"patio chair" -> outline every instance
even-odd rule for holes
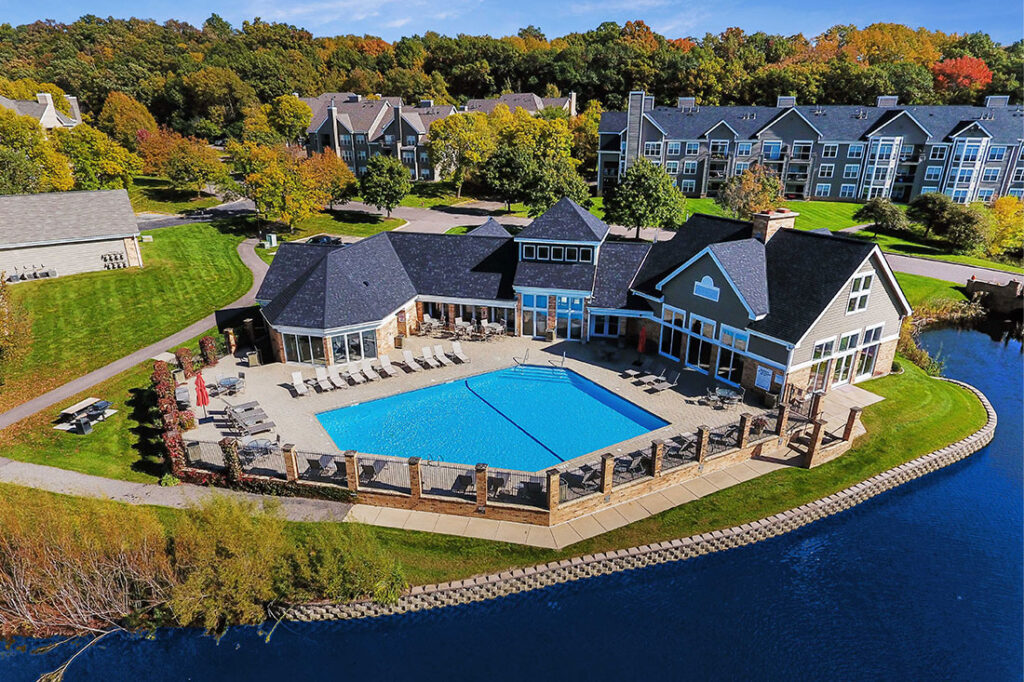
[[[643,452],[637,451],[616,461],[616,467],[629,474],[646,474],[647,468]]]
[[[439,368],[441,365],[433,356],[430,346],[424,346],[421,351],[421,362],[431,368]]]
[[[475,484],[473,475],[463,474],[457,476],[450,490],[454,493],[460,494],[464,494],[468,493],[470,488],[474,487]]]
[[[329,379],[326,368],[322,366],[317,366],[315,369],[315,377],[314,381],[317,388],[322,392],[332,391],[334,387]]]
[[[451,354],[455,359],[464,364],[470,363],[470,358],[464,353],[460,341],[452,341],[451,344],[452,350]]]
[[[632,380],[646,373],[649,365],[649,361],[645,360],[638,366],[629,368],[623,371],[622,373],[624,377]]]
[[[379,359],[380,367],[380,371],[386,376],[391,377],[395,376],[400,372],[393,366],[389,355],[381,355]]]
[[[409,370],[413,372],[417,372],[422,370],[422,368],[416,361],[410,350],[402,350],[403,361],[403,365]]]
[[[308,468],[306,472],[306,476],[321,476],[323,473],[323,468],[318,459],[307,458]]]
[[[327,374],[332,384],[339,389],[344,389],[348,387],[348,382],[340,375],[338,365],[330,365],[327,369]]]
[[[659,373],[655,374],[655,370],[653,370],[648,373],[643,375],[636,379],[636,381],[645,386],[650,386],[663,379],[666,371],[663,367]]]
[[[259,407],[258,401],[251,401],[246,403],[235,405],[228,404],[228,412],[236,414],[242,413]]]
[[[291,375],[293,389],[296,397],[304,396],[309,394],[309,390],[302,377],[301,372],[295,370]]]
[[[343,376],[357,384],[361,384],[366,382],[366,378],[362,374],[355,362],[347,364]]]
[[[363,359],[360,364],[360,368],[364,376],[373,381],[380,380],[381,376],[373,369],[370,359]]]
[[[673,388],[678,384],[681,373],[677,371],[672,378],[659,380],[653,384],[652,389],[656,392],[661,392]]]
[[[433,347],[434,352],[434,356],[442,365],[451,366],[455,364],[445,353],[440,343]]]
[[[489,476],[487,482],[487,493],[489,498],[496,497],[504,489],[508,481],[508,477],[496,475],[494,476]]]
[[[261,422],[248,426],[244,426],[240,429],[244,436],[251,436],[274,430],[276,427],[275,422],[270,421],[266,422]]]
[[[368,483],[374,481],[381,472],[386,468],[387,462],[383,460],[376,460],[371,463],[364,463],[360,465],[359,483]]]
[[[599,487],[601,484],[601,472],[600,467],[585,465],[581,469],[582,476],[581,477],[580,486],[585,490]]]

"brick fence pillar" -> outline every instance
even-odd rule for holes
[[[753,415],[749,413],[743,413],[740,415],[739,430],[737,437],[737,447],[741,449],[746,447],[748,443],[751,425],[753,419]]]
[[[816,460],[821,448],[826,422],[820,419],[814,419],[812,422],[813,426],[808,447],[805,465],[806,468],[810,468],[817,464]]]
[[[237,340],[235,330],[229,327],[224,330],[225,343],[229,355],[234,355],[237,349]]]
[[[560,471],[556,469],[549,469],[547,472],[547,482],[548,508],[549,512],[553,512],[557,510],[560,502]]]
[[[456,313],[455,312],[455,304],[451,304],[447,304],[447,329],[452,330],[454,329]]]
[[[557,313],[556,296],[548,294],[548,301],[547,331],[552,331],[556,329]]]
[[[664,440],[660,439],[652,440],[651,449],[651,475],[658,478],[661,474],[663,466],[664,450]]]
[[[422,492],[420,458],[415,456],[408,459],[410,490],[411,499],[414,503],[419,501]]]
[[[357,455],[356,451],[350,450],[343,453],[345,464],[346,472],[347,488],[353,492],[357,492],[359,488],[359,481]]]
[[[778,406],[778,416],[776,433],[779,437],[783,437],[785,435],[787,426],[790,409],[788,404],[784,403]]]
[[[286,477],[289,482],[294,482],[299,478],[296,454],[294,444],[289,444],[282,445],[282,452],[284,460]]]
[[[606,453],[602,455],[601,470],[601,493],[606,495],[611,493],[614,482],[614,467],[615,461],[614,456],[610,453]]]
[[[854,407],[850,409],[848,418],[843,433],[843,440],[848,442],[853,439],[853,434],[863,409],[862,407]]]
[[[484,463],[478,463],[475,468],[475,486],[477,511],[483,513],[486,507],[488,487],[487,472],[488,466]]]
[[[418,330],[423,323],[424,315],[424,305],[422,301],[418,301],[415,303],[416,325],[416,330]]]
[[[823,408],[822,405],[825,395],[823,392],[815,392],[812,397],[811,401],[810,418],[812,419],[819,419],[822,413]]]
[[[698,437],[696,445],[696,451],[697,459],[701,466],[706,458],[708,453],[709,438],[710,432],[710,427],[706,425],[702,425],[698,427]]]

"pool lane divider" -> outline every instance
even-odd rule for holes
[[[836,493],[759,520],[683,538],[567,559],[439,584],[414,586],[394,603],[382,604],[367,600],[338,603],[311,603],[271,608],[270,617],[303,622],[358,619],[401,614],[484,601],[592,577],[650,566],[681,561],[762,541],[785,534],[819,520],[845,511],[882,493],[962,460],[991,443],[997,423],[997,415],[987,397],[973,386],[956,380],[939,377],[938,379],[956,384],[975,394],[988,414],[987,423],[973,434],[939,449],[882,472]]]
[[[469,380],[464,380],[464,384],[469,392],[511,424],[551,454],[561,462],[566,461],[555,452],[534,436],[523,428],[503,412],[487,400],[472,388],[469,384]]]

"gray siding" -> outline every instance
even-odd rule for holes
[[[704,255],[666,284],[663,289],[665,302],[669,305],[736,328],[745,329],[750,320],[747,311],[719,268],[708,255]],[[693,295],[694,284],[706,275],[710,276],[720,291],[719,301],[716,302]]]
[[[793,352],[793,364],[798,365],[811,360],[814,345],[817,341],[837,337],[848,332],[860,331],[862,335],[865,328],[884,323],[882,338],[888,337],[898,333],[900,322],[898,295],[885,279],[876,257],[872,256],[857,272],[874,272],[867,309],[851,314],[846,313],[851,284],[846,285],[819,320],[813,325]]]
[[[782,345],[757,336],[751,335],[748,348],[750,353],[772,360],[784,366],[786,365],[789,355],[788,349]]]
[[[128,263],[128,255],[123,238],[106,240],[50,245],[0,250],[0,270],[9,275],[27,270],[42,269],[55,269],[58,276],[62,276],[105,269],[102,255],[110,253],[119,253],[125,255],[124,263]]]

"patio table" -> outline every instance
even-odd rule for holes
[[[241,379],[237,377],[226,377],[222,378],[218,381],[218,385],[223,389],[230,390],[235,388],[241,383]]]
[[[741,396],[740,392],[727,387],[715,387],[715,393],[717,397],[723,400],[738,400]]]

